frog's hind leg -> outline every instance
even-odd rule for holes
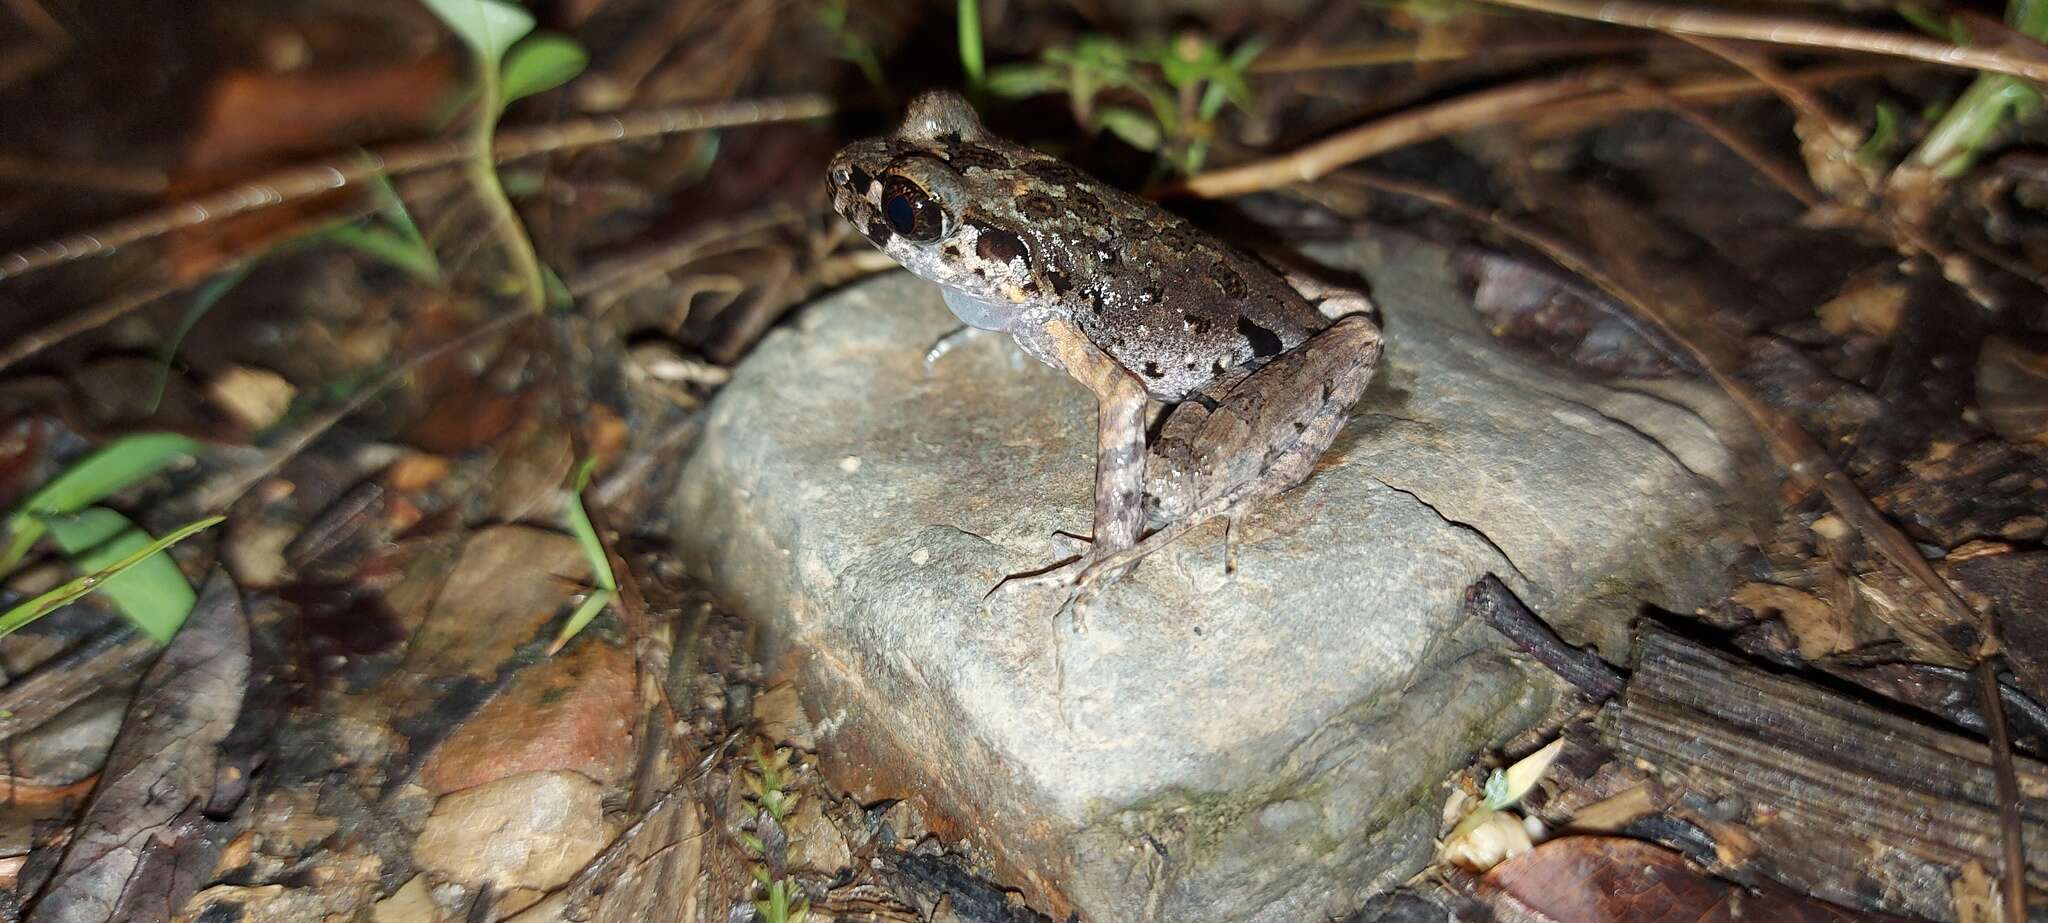
[[[1304,482],[1338,435],[1375,371],[1381,350],[1380,329],[1365,315],[1348,316],[1248,376],[1232,381],[1220,395],[1204,395],[1192,406],[1183,405],[1164,425],[1146,477],[1153,492],[1157,530],[1129,547],[1094,555],[1085,565],[1075,584],[1077,605],[1085,602],[1139,561],[1212,518],[1226,517],[1225,553],[1227,569],[1234,570],[1233,533],[1238,520],[1261,501]]]

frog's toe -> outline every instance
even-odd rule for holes
[[[1000,596],[1042,588],[1072,586],[1087,566],[1087,559],[1079,554],[1066,557],[1043,569],[1008,575],[994,585],[984,596],[984,601]]]

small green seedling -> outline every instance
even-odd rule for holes
[[[834,39],[834,57],[854,64],[868,83],[886,100],[891,95],[879,56],[872,43],[858,33],[849,23],[849,10],[846,0],[826,0],[818,5],[818,22]]]
[[[1264,46],[1255,40],[1227,52],[1220,45],[1194,34],[1172,40],[1134,43],[1103,35],[1085,35],[1072,45],[1047,49],[1038,62],[1010,65],[989,72],[986,89],[997,97],[1020,98],[1051,92],[1065,92],[1078,123],[1110,132],[1133,147],[1158,154],[1166,165],[1186,175],[1199,171],[1205,161],[1216,122],[1227,103],[1249,112],[1256,106],[1248,81],[1249,68]],[[1136,96],[1146,104],[1141,109],[1113,101],[1119,96]]]
[[[609,558],[582,502],[582,494],[589,483],[597,461],[591,457],[580,465],[573,483],[573,490],[566,505],[568,524],[589,564],[597,586],[565,623],[547,651],[551,655],[558,652],[616,598],[618,586]]]
[[[544,309],[549,299],[539,258],[503,186],[492,155],[492,141],[498,119],[512,101],[557,87],[576,76],[587,64],[587,54],[569,38],[549,33],[533,34],[535,19],[524,8],[499,0],[421,0],[472,52],[475,75],[469,94],[479,107],[471,135],[470,177],[507,246],[516,272],[515,288],[532,311]]]
[[[784,788],[791,779],[790,766],[793,754],[789,748],[769,748],[757,737],[749,754],[750,768],[742,772],[742,779],[749,789],[748,798],[779,827],[793,811],[801,796]],[[792,883],[774,873],[768,865],[766,844],[758,834],[742,829],[739,835],[742,846],[756,860],[750,871],[760,890],[760,896],[754,899],[754,907],[758,917],[766,923],[802,923],[808,916],[808,903]]]
[[[1978,76],[1932,126],[1917,148],[1906,158],[1904,164],[1948,179],[1963,175],[1974,164],[1979,153],[2009,121],[2030,119],[2042,111],[2042,94],[2026,80],[2006,74],[1983,73]],[[2048,0],[2010,0],[2005,22],[2018,32],[2037,40],[2048,39]],[[1909,4],[1899,7],[1900,14],[1921,28],[1962,44],[1970,44],[1967,26],[1958,18],[1944,18],[1922,8]],[[1880,111],[1879,132],[1884,128]]]

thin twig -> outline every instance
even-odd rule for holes
[[[1910,34],[1787,17],[1714,11],[1627,0],[1487,0],[1498,5],[1675,34],[1751,40],[1773,44],[1863,52],[1912,59],[1949,67],[2005,73],[2038,81],[2048,81],[2048,52],[2033,46],[2026,55],[2013,53],[2018,44],[1993,47],[1963,46]]]
[[[1820,206],[1824,200],[1809,179],[1721,121],[1692,105],[1651,84],[1642,84],[1637,89],[1657,99],[1667,108],[1676,113],[1748,163],[1761,174],[1809,209]]]
[[[2020,811],[2022,806],[2012,743],[2003,707],[2003,697],[1997,677],[2000,657],[1987,655],[1974,668],[1995,777],[2002,842],[2004,919],[2026,921],[2026,871],[2024,845]]]
[[[1414,40],[1377,43],[1363,46],[1310,48],[1266,53],[1255,60],[1248,69],[1251,74],[1276,74],[1461,60],[1483,55],[1488,59],[1561,57],[1638,51],[1661,39],[1637,34],[1618,34],[1520,40],[1478,41],[1441,47]]]
[[[0,280],[96,255],[172,231],[324,193],[378,176],[391,176],[459,164],[469,158],[473,148],[464,139],[408,143],[283,169],[234,187],[173,204],[162,209],[0,256]],[[733,126],[816,118],[832,112],[832,102],[819,94],[802,95],[713,105],[695,105],[592,118],[500,132],[492,145],[494,159],[500,163],[574,148]]]
[[[1576,688],[1591,702],[1602,703],[1619,694],[1626,680],[1595,653],[1574,647],[1565,641],[1524,603],[1494,574],[1489,573],[1466,588],[1463,607],[1530,656]]]
[[[1315,179],[1348,164],[1391,150],[1478,126],[1506,121],[1515,113],[1555,100],[1584,95],[1613,85],[1619,79],[1612,73],[1589,72],[1561,77],[1539,78],[1487,89],[1452,99],[1393,113],[1278,157],[1195,176],[1167,194],[1182,192],[1210,198],[1242,194]]]
[[[1583,111],[1607,119],[1632,111],[1660,108],[1673,99],[1706,102],[1725,101],[1766,92],[1771,88],[1753,78],[1709,77],[1672,85],[1656,95],[1639,88],[1598,92],[1602,83],[1620,82],[1618,77],[1592,74],[1578,77],[1540,79],[1477,92],[1448,101],[1395,113],[1284,155],[1197,176],[1179,186],[1162,190],[1160,195],[1190,194],[1210,198],[1247,194],[1313,179],[1344,165],[1444,135],[1489,125],[1569,116]],[[1815,86],[1882,75],[1891,69],[1888,65],[1851,64],[1813,68],[1789,78],[1803,86]],[[1581,82],[1575,93],[1571,84]]]

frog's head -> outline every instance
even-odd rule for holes
[[[1005,329],[1021,314],[1045,302],[1030,242],[1040,239],[1012,208],[1013,163],[1035,156],[988,134],[965,99],[947,91],[932,91],[914,99],[902,125],[894,134],[853,143],[836,154],[827,173],[834,208],[877,246],[910,271],[941,286],[954,313],[965,323],[985,329]]]

